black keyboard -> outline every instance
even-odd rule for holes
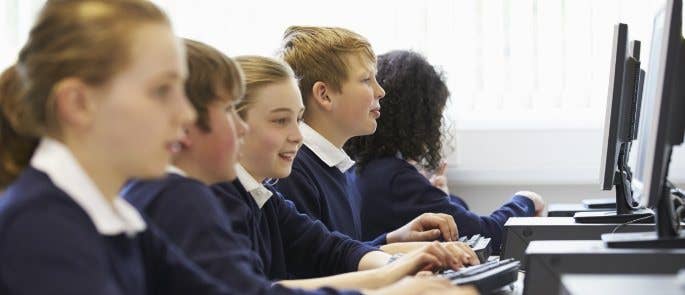
[[[489,294],[517,281],[520,262],[511,258],[503,260],[492,260],[479,265],[464,267],[458,270],[447,270],[438,275],[449,280],[456,285],[472,285],[478,289],[481,294]]]
[[[463,236],[458,240],[464,243],[471,247],[478,257],[480,262],[486,262],[491,254],[492,252],[490,245],[491,238],[482,237],[481,235],[477,234],[470,237]]]

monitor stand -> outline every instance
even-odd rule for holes
[[[685,248],[685,231],[679,229],[680,225],[678,217],[674,214],[673,203],[671,196],[671,189],[666,185],[664,185],[662,198],[659,198],[656,210],[656,232],[637,233],[603,234],[602,239],[609,248],[639,248],[662,249]]]
[[[616,172],[614,179],[615,180],[616,200],[616,210],[610,211],[577,212],[574,216],[575,222],[580,223],[654,223],[653,213],[652,210],[644,208],[636,208],[637,204],[634,203],[632,195],[630,171],[622,170]]]

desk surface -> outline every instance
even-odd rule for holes
[[[575,295],[579,294],[588,295],[634,295],[653,294],[668,295],[685,294],[685,282],[679,281],[677,275],[628,275],[606,274],[597,274],[593,275],[587,274],[566,274],[561,277],[563,291],[562,294]]]

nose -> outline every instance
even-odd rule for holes
[[[236,131],[239,138],[241,138],[245,136],[249,131],[249,127],[247,123],[239,116],[235,110],[233,112],[233,116],[236,127]]]
[[[375,82],[374,95],[375,98],[380,100],[381,99],[386,95],[386,93],[385,91],[378,82],[378,81],[374,79]]]
[[[183,93],[179,99],[175,100],[178,102],[175,109],[177,123],[183,126],[187,126],[195,123],[196,117],[197,119],[197,114],[195,110],[190,103],[188,98]]]
[[[298,146],[302,143],[303,139],[302,133],[300,128],[300,124],[295,124],[293,130],[288,138],[288,140],[292,142],[297,144]]]

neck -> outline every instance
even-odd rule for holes
[[[320,134],[335,146],[338,148],[342,148],[346,141],[349,140],[350,136],[344,134],[339,130],[338,126],[329,120],[319,115],[313,114],[310,116],[304,118],[305,123]]]
[[[240,162],[241,166],[254,178],[257,182],[262,183],[266,180],[267,177],[266,176],[262,176],[254,172],[255,171],[249,164],[242,162]]]
[[[91,179],[107,201],[112,203],[117,196],[119,191],[127,179],[125,175],[117,173],[114,165],[109,165],[103,160],[109,158],[104,155],[97,154],[101,149],[90,146],[86,143],[80,142],[78,144],[65,140],[64,143],[71,152],[80,166]]]
[[[196,163],[198,162],[180,154],[178,158],[174,159],[173,164],[175,166],[182,170],[186,173],[186,176],[197,180],[207,185],[214,183],[219,181],[214,179],[205,173],[203,167],[198,167],[201,166]]]

